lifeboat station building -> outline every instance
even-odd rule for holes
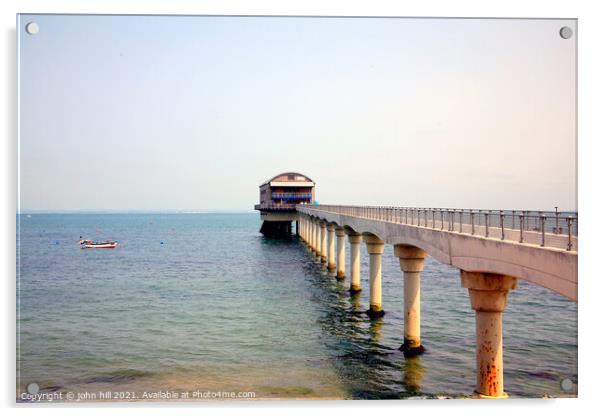
[[[296,231],[298,234],[298,215],[296,209],[297,205],[313,204],[315,196],[315,184],[308,176],[295,172],[284,172],[266,181],[259,186],[260,195],[260,203],[255,205],[255,209],[260,211],[260,215],[263,222],[260,232],[267,236],[290,236],[292,233],[292,222],[296,221]]]

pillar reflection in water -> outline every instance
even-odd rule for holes
[[[351,295],[348,299],[350,308],[348,316],[348,325],[346,325],[349,331],[348,334],[350,339],[359,340],[363,338],[364,334],[364,330],[362,329],[364,325],[364,320],[365,314],[361,304],[361,297],[359,293]]]
[[[421,362],[421,357],[417,355],[415,356],[405,358],[405,363],[403,369],[404,373],[402,382],[408,392],[415,393],[419,393],[421,389],[425,370]]]
[[[378,344],[382,339],[383,335],[383,331],[384,319],[380,318],[370,320],[370,325],[369,329],[370,339],[374,344]]]
[[[353,315],[361,313],[363,317],[363,311],[361,303],[361,296],[359,292],[356,292],[351,294],[349,298],[349,302],[351,306],[352,311]]]

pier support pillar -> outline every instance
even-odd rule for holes
[[[312,218],[311,221],[310,226],[311,224],[311,249],[314,254],[316,253],[316,223],[315,219]]]
[[[396,245],[394,249],[395,255],[399,258],[400,266],[404,276],[404,341],[400,349],[407,356],[419,355],[425,351],[421,343],[420,332],[420,315],[421,311],[420,296],[420,274],[423,270],[424,266],[424,261],[427,256],[425,251],[417,247],[406,245]]]
[[[320,221],[320,234],[321,238],[320,249],[321,262],[326,264],[327,258],[327,235],[326,222],[324,221]]]
[[[315,228],[315,246],[314,244],[315,250],[315,254],[318,259],[321,257],[321,230],[320,221],[316,219],[314,224]]]
[[[345,276],[345,230],[341,227],[337,227],[335,231],[337,239],[337,256],[336,260],[337,268],[337,280],[344,280]]]
[[[328,271],[333,271],[336,269],[335,256],[335,224],[328,224],[327,227],[328,234],[327,237],[327,267]]]
[[[384,251],[384,242],[374,235],[365,235],[364,240],[366,244],[367,250],[370,256],[370,307],[366,313],[373,319],[383,316],[384,312],[382,308],[382,255]]]
[[[307,244],[307,218],[305,217],[303,217],[303,227],[301,227],[301,230],[303,230],[303,242],[304,240]]]
[[[303,225],[302,229],[303,233],[303,239],[306,244],[308,240],[308,224],[307,217],[304,217],[303,220]]]
[[[303,229],[304,233],[304,240],[307,244],[309,241],[309,222],[307,217],[305,217],[304,220],[304,225]]]
[[[506,306],[508,292],[516,288],[518,279],[510,276],[488,273],[461,271],[461,278],[462,286],[468,288],[472,308],[476,313],[476,345],[477,382],[475,392],[480,398],[505,398],[509,396],[504,392],[503,375],[503,331],[502,314]]]
[[[306,244],[308,244],[309,235],[308,228],[309,223],[307,217],[304,217],[303,222],[303,229],[302,227],[303,233],[303,238]]]
[[[362,240],[362,235],[357,233],[352,232],[348,232],[348,236],[350,245],[350,261],[351,275],[350,290],[351,294],[361,291],[360,266],[361,262],[360,253],[360,248]]]

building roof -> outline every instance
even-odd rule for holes
[[[315,182],[307,176],[303,174],[296,172],[284,172],[277,175],[266,181],[259,186],[262,186],[268,184],[273,181],[277,178],[283,176],[293,175],[297,176],[301,176],[306,179],[304,180],[311,182]],[[294,182],[296,181],[292,181],[290,182]]]

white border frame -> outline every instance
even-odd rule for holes
[[[602,34],[601,15],[596,9],[596,2],[547,1],[543,2],[513,0],[490,2],[467,0],[448,1],[438,0],[404,3],[396,1],[321,0],[287,1],[201,0],[197,1],[115,0],[99,1],[56,0],[52,2],[40,0],[5,0],[0,3],[3,34],[2,74],[4,98],[0,104],[4,131],[0,167],[3,200],[0,230],[3,236],[1,255],[3,270],[4,318],[2,322],[5,336],[1,345],[4,362],[1,381],[2,403],[12,413],[16,407],[26,408],[24,412],[34,411],[36,406],[14,404],[15,392],[15,229],[17,163],[16,118],[16,13],[174,14],[269,15],[401,16],[446,17],[518,17],[579,18],[579,68],[578,126],[579,134],[578,169],[581,193],[579,200],[581,254],[579,264],[581,281],[579,299],[579,399],[537,400],[509,400],[504,402],[450,401],[338,402],[244,402],[210,403],[180,406],[179,413],[198,414],[200,406],[212,411],[258,414],[281,414],[286,407],[286,413],[299,414],[318,411],[331,413],[335,407],[344,407],[343,412],[362,414],[373,412],[396,414],[409,411],[448,413],[486,412],[491,415],[511,412],[519,406],[554,414],[580,412],[596,405],[599,368],[599,346],[595,331],[599,327],[597,306],[600,289],[599,267],[594,250],[597,246],[595,239],[602,227],[592,219],[592,211],[600,205],[601,195],[599,183],[601,147],[600,108],[601,91],[599,78],[602,71],[599,44]],[[82,406],[44,405],[43,414],[62,414],[102,413],[106,406],[86,405]],[[170,404],[146,404],[128,405],[128,412],[136,414],[162,414]],[[124,407],[118,404],[107,407]]]

